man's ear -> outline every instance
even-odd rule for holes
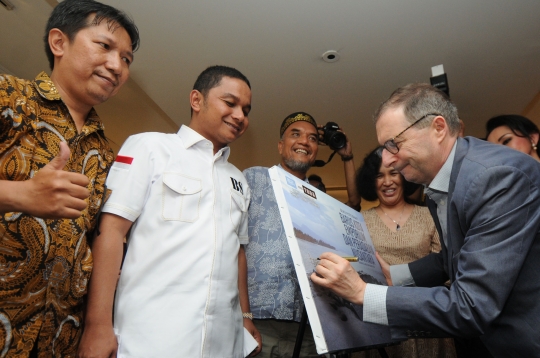
[[[442,116],[438,115],[439,116],[436,116],[432,122],[432,128],[433,128],[435,132],[437,137],[442,139],[443,138],[448,134],[448,125],[446,121]]]
[[[62,57],[65,51],[65,47],[69,42],[68,37],[60,30],[56,28],[49,30],[48,41],[51,51],[55,57]]]
[[[283,149],[283,140],[279,140],[278,145],[278,152],[281,156]]]
[[[204,104],[204,98],[202,94],[202,93],[197,90],[192,90],[190,93],[190,104],[193,111],[194,112],[199,113],[201,109]]]
[[[464,121],[461,119],[459,119],[460,124],[459,137],[464,137],[465,125]]]

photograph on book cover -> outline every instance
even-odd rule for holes
[[[355,305],[341,298],[330,291],[312,283],[310,277],[316,267],[319,255],[324,252],[332,252],[342,256],[358,257],[358,262],[350,263],[366,283],[387,285],[380,266],[375,256],[374,248],[363,218],[361,214],[349,207],[278,167],[274,166],[269,171],[299,282],[317,348],[318,354],[386,345],[392,343],[388,327],[362,321],[362,306]]]

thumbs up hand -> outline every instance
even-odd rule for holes
[[[43,170],[47,169],[58,170],[63,170],[70,157],[70,151],[69,147],[66,142],[60,142],[59,144],[60,150],[57,156],[42,169]]]
[[[89,198],[89,192],[87,188],[89,180],[85,175],[77,173],[67,172],[63,170],[70,156],[70,151],[67,143],[61,141],[59,154],[50,162],[44,167],[31,179],[21,183],[25,184],[24,189],[18,194],[22,196],[20,199],[21,210],[17,210],[42,218],[67,218],[74,219],[79,217],[87,205],[84,199]]]

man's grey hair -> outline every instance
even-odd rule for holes
[[[373,117],[375,124],[386,110],[402,107],[405,115],[409,123],[413,123],[417,120],[426,115],[432,113],[436,113],[442,116],[446,121],[451,135],[458,135],[460,128],[460,122],[457,109],[446,94],[438,89],[427,83],[413,83],[399,88],[392,93],[390,97],[379,106]],[[418,123],[418,128],[423,128],[428,126],[431,122],[429,121],[422,121]]]

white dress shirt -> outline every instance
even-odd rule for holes
[[[107,186],[113,191],[103,210],[134,222],[127,240],[128,248],[116,294],[114,325],[119,337],[119,357],[243,357],[243,323],[238,294],[238,245],[247,243],[247,209],[249,204],[250,192],[243,174],[227,161],[230,150],[227,146],[213,155],[213,144],[187,126],[182,126],[177,134],[146,133],[130,137],[122,147],[107,180]]]

